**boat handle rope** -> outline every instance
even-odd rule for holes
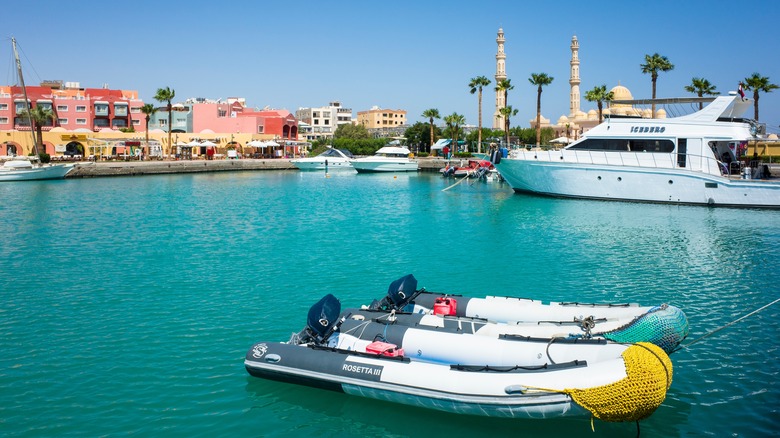
[[[581,319],[574,317],[574,321],[579,324],[581,329],[585,332],[584,337],[588,339],[592,338],[591,330],[595,327],[595,319],[593,315]]]
[[[672,353],[676,352],[684,348],[686,348],[716,333],[721,330],[726,328],[751,316],[758,313],[771,306],[779,302],[780,302],[780,297],[770,303],[763,306],[749,313],[714,330],[699,337],[688,343],[684,345],[679,345]]]

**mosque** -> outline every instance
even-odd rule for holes
[[[554,129],[556,137],[564,137],[574,140],[578,139],[583,133],[599,124],[598,109],[591,109],[586,112],[582,111],[580,106],[581,102],[579,68],[580,62],[578,56],[579,44],[576,36],[573,36],[571,41],[570,80],[570,115],[561,115],[553,125],[547,117],[540,116],[540,124],[542,128],[550,127]],[[605,117],[609,115],[631,116],[651,118],[651,109],[635,109],[632,105],[613,103],[607,108],[606,102],[601,114]],[[506,78],[504,45],[505,41],[503,29],[499,28],[497,37],[498,51],[496,57],[496,83]],[[498,111],[505,106],[503,93],[496,91],[496,106],[493,129],[504,129],[503,118]],[[620,84],[610,90],[613,94],[613,101],[619,101],[634,100],[629,89]],[[656,118],[666,118],[666,112],[662,109],[656,109]],[[532,128],[536,128],[536,117],[529,121]]]

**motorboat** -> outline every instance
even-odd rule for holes
[[[634,303],[613,303],[545,302],[524,298],[488,296],[481,298],[431,292],[417,288],[417,281],[411,273],[391,283],[386,296],[353,313],[376,311],[378,313],[362,315],[367,320],[391,320],[397,324],[415,327],[432,327],[442,330],[455,327],[458,331],[496,337],[505,335],[514,337],[523,336],[536,339],[576,340],[599,339],[622,343],[651,342],[669,353],[676,350],[689,333],[688,319],[680,308],[665,303],[652,306],[644,306]]]
[[[765,138],[766,126],[741,116],[753,105],[752,101],[731,93],[712,99],[702,110],[678,117],[666,118],[607,117],[604,122],[585,133],[583,137],[560,150],[512,150],[507,158],[496,156],[493,163],[514,191],[558,197],[735,207],[780,208],[780,179],[770,177],[768,167],[758,164],[760,172],[740,164],[736,169],[732,168],[742,156],[749,141],[757,141]],[[657,99],[650,101],[628,101],[620,103],[665,103]]]
[[[389,145],[379,149],[374,155],[355,159],[352,164],[355,169],[358,173],[393,172],[414,172],[418,171],[418,161],[412,157],[410,150],[406,147]]]
[[[438,171],[445,177],[452,177],[459,178],[466,177],[480,179],[486,179],[489,174],[490,170],[494,169],[493,164],[488,160],[469,160],[465,166],[463,165],[457,166],[453,164],[449,164]]]
[[[0,182],[41,180],[60,179],[65,177],[76,165],[72,163],[66,164],[41,164],[30,160],[26,158],[20,158],[4,161],[0,167]]]
[[[311,157],[301,158],[290,160],[299,170],[325,170],[325,171],[346,169],[347,170],[353,170],[352,161],[355,159],[351,152],[345,149],[339,149],[328,146],[326,150],[317,156]]]
[[[606,421],[638,421],[651,415],[664,400],[672,379],[672,364],[667,355],[655,345],[642,343],[625,347],[619,355],[594,362],[579,360],[562,363],[496,365],[483,361],[478,351],[465,362],[447,364],[421,360],[397,345],[379,340],[356,342],[348,349],[329,345],[329,341],[345,322],[338,299],[329,294],[309,309],[306,327],[286,342],[260,342],[253,345],[245,355],[244,366],[251,376],[342,392],[347,394],[459,414],[511,418],[545,418],[567,416],[589,416]],[[468,352],[468,347],[452,344],[446,348]]]

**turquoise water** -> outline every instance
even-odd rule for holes
[[[6,436],[113,436],[117,435],[212,436],[477,436],[507,434],[531,436],[634,436],[636,425],[596,422],[592,433],[589,419],[501,420],[456,416],[252,378],[243,370],[243,356],[255,341],[283,341],[303,326],[309,305],[331,292],[346,306],[356,306],[383,296],[390,281],[411,272],[427,290],[521,296],[546,300],[605,301],[676,304],[689,314],[692,340],[780,297],[780,212],[550,199],[517,195],[500,184],[461,184],[443,193],[450,181],[433,174],[373,175],[302,173],[287,171],[92,179],[0,184],[0,230],[0,434]],[[671,356],[675,367],[674,381],[664,404],[641,425],[642,436],[763,436],[777,434],[780,421],[779,303]]]

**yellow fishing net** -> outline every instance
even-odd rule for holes
[[[667,354],[659,347],[650,343],[641,342],[633,345],[623,352],[623,356],[627,374],[626,378],[611,384],[585,389],[566,389],[562,392],[569,394],[576,403],[591,412],[595,418],[608,422],[631,421],[641,420],[651,415],[664,400],[672,379],[672,364]]]

